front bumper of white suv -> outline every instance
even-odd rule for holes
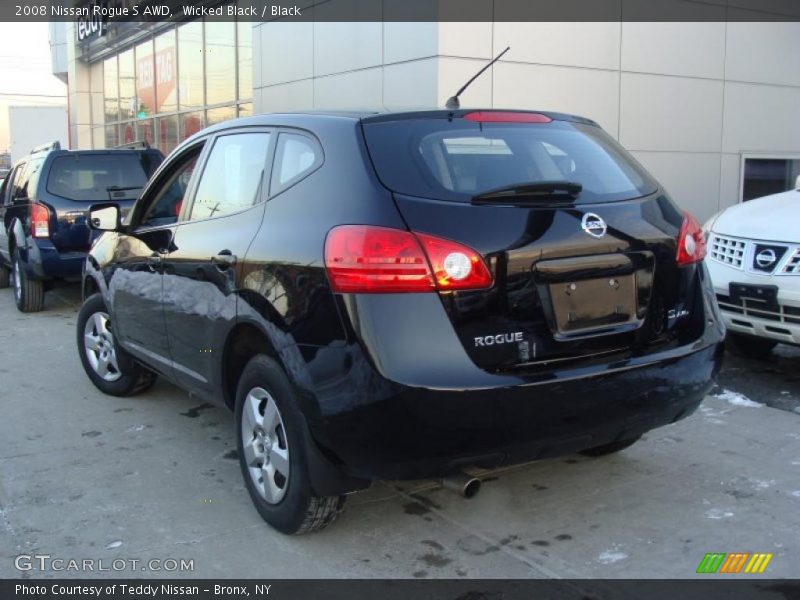
[[[800,244],[755,240],[719,234],[712,231],[709,235],[706,263],[711,276],[724,322],[729,331],[791,344],[800,344]]]

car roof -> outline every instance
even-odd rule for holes
[[[584,123],[597,126],[596,122],[584,117],[565,113],[519,109],[483,108],[467,108],[455,110],[443,109],[391,110],[383,107],[376,109],[361,109],[328,111],[328,110],[266,113],[228,120],[205,128],[185,140],[180,146],[190,145],[195,139],[218,132],[240,127],[299,126],[311,126],[315,122],[338,120],[373,122],[413,119],[458,118],[473,112],[503,112],[541,114],[554,120]]]

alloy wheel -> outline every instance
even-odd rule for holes
[[[241,431],[243,446],[243,459],[247,467],[252,482],[262,498],[270,504],[278,504],[283,498],[288,488],[290,470],[288,440],[280,411],[273,397],[264,388],[254,387],[247,395],[244,401],[241,423]]]
[[[119,379],[122,375],[118,365],[115,351],[113,335],[109,326],[109,317],[107,313],[101,312],[95,312],[86,322],[84,329],[84,349],[90,365],[95,373],[105,381],[113,382]]]

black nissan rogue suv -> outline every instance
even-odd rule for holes
[[[94,236],[85,221],[91,202],[113,201],[126,213],[163,157],[157,149],[69,150],[61,149],[58,141],[34,149],[31,153],[16,163],[0,189],[0,288],[8,287],[13,281],[15,302],[21,312],[36,312],[43,308],[45,291],[57,281],[80,281],[84,259]]]
[[[183,143],[161,166],[124,222],[115,206],[94,205],[91,226],[105,230],[87,257],[77,340],[85,372],[100,390],[117,396],[142,392],[159,374],[198,396],[234,409],[239,459],[249,493],[262,518],[284,533],[322,528],[340,511],[346,493],[365,488],[375,478],[445,477],[469,466],[490,467],[575,452],[604,455],[628,447],[645,432],[691,415],[710,388],[720,362],[724,331],[704,263],[705,241],[696,219],[678,209],[651,176],[591,120],[561,114],[494,110],[440,110],[389,114],[275,114],[235,120],[206,129]]]

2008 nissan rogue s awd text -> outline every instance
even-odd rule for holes
[[[342,508],[345,494],[366,487],[376,478],[442,477],[472,466],[490,467],[575,452],[601,455],[626,448],[647,431],[691,415],[710,388],[720,362],[724,330],[704,263],[705,242],[701,229],[617,143],[590,120],[556,113],[462,109],[399,113],[259,115],[214,126],[188,139],[163,162],[123,224],[114,205],[94,205],[91,225],[105,231],[88,255],[77,337],[82,362],[93,384],[108,394],[125,395],[145,391],[159,374],[200,397],[233,408],[241,469],[254,504],[267,523],[288,534],[326,526]]]

